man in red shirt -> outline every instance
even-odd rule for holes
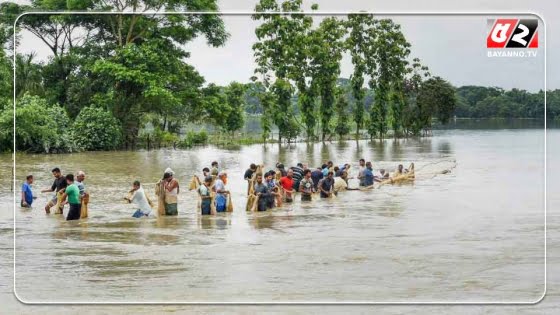
[[[293,195],[293,187],[294,183],[293,176],[293,170],[289,169],[286,176],[282,177],[281,177],[279,182],[282,187],[283,187],[284,191],[284,201],[287,202],[292,202],[293,200],[292,193]]]

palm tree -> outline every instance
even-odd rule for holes
[[[33,62],[37,54],[34,53],[24,55],[18,54],[16,57],[16,96],[19,97],[27,93],[34,95],[41,95],[43,91],[42,83],[41,68],[41,64]]]

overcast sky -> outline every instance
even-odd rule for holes
[[[412,45],[411,57],[418,57],[429,67],[432,74],[442,76],[456,86],[467,85],[499,86],[508,89],[516,87],[533,91],[544,88],[544,27],[539,25],[539,47],[536,58],[488,58],[486,49],[487,23],[488,16],[404,16],[390,15],[394,20],[402,25],[404,34]],[[547,23],[548,78],[547,89],[560,88],[560,71],[556,70],[560,58],[557,53],[560,47],[560,39],[554,34],[560,23],[560,2],[539,0],[530,2],[525,0],[491,1],[472,0],[468,1],[428,0],[407,1],[403,0],[379,1],[354,0],[338,1],[315,0],[317,1],[305,1],[305,8],[309,8],[311,3],[318,3],[321,11],[353,11],[366,10],[374,12],[496,12],[496,17],[501,17],[500,12],[533,12],[542,15]],[[254,29],[257,24],[248,16],[225,16],[224,21],[231,36],[224,47],[216,48],[208,47],[202,37],[187,45],[187,50],[191,52],[189,63],[193,64],[209,83],[226,84],[233,81],[247,82],[253,74],[254,66],[251,47],[255,40]],[[30,34],[24,34],[18,52],[36,51],[41,58],[48,57],[48,49]],[[221,11],[226,12],[252,10],[257,0],[219,0]],[[348,77],[352,70],[352,65],[346,57],[342,64],[341,76]]]

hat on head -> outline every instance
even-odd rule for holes
[[[164,172],[165,173],[169,173],[170,175],[174,175],[174,173],[171,168],[168,167]]]

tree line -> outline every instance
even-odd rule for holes
[[[508,107],[538,102],[538,97],[522,91],[503,91],[496,88],[456,88],[440,77],[433,77],[419,59],[411,57],[411,47],[397,23],[390,19],[377,19],[370,14],[351,14],[340,18],[285,13],[303,11],[302,0],[259,0],[252,18],[260,23],[255,31],[258,40],[252,45],[256,67],[251,83],[232,82],[227,87],[209,83],[189,62],[189,53],[184,46],[197,37],[204,37],[211,47],[222,47],[229,36],[220,15],[23,15],[16,31],[27,30],[50,49],[51,57],[38,63],[34,54],[15,56],[17,103],[16,118],[19,125],[16,132],[17,149],[36,152],[65,152],[78,150],[136,149],[140,142],[177,141],[187,123],[208,124],[228,136],[234,136],[244,125],[245,112],[260,114],[263,141],[269,141],[273,127],[278,130],[278,142],[302,138],[309,140],[368,136],[369,138],[406,137],[429,132],[433,118],[444,124],[455,114],[485,117],[487,108],[496,108],[495,115],[502,115]],[[143,13],[165,11],[218,11],[217,0],[195,1],[193,0],[122,1],[117,0],[32,1],[30,6],[0,3],[0,151],[11,149],[13,112],[11,107],[12,21],[25,10],[119,10]],[[343,56],[349,56],[353,65],[352,75],[347,79],[340,79],[340,67]],[[525,115],[532,105],[526,105],[516,115]],[[207,136],[189,134],[190,139],[200,139]],[[533,108],[530,117],[538,117],[538,108]],[[484,89],[496,89],[498,92],[482,92]]]
[[[466,86],[454,87],[456,100],[456,106],[452,116],[459,118],[527,118],[542,119],[544,114],[544,91],[532,92],[520,89],[505,90],[500,87]],[[248,114],[259,115],[263,113],[263,109],[258,99],[253,96],[260,88],[258,84],[248,83],[245,98],[245,107]],[[560,120],[560,90],[547,90],[547,120]],[[345,105],[337,108],[343,108],[348,109],[353,107],[354,100],[349,79],[340,77],[337,81],[337,87]],[[364,107],[366,112],[370,111],[374,102],[374,91],[366,88],[364,92]],[[292,99],[294,110],[298,115],[297,100],[297,94]],[[352,131],[356,127],[351,125]]]
[[[280,3],[273,0],[261,0],[256,6],[253,19],[262,22],[255,30],[258,39],[253,48],[256,63],[255,76],[251,79],[258,85],[254,89],[262,107],[261,122],[265,140],[274,124],[278,129],[278,141],[287,140],[302,136],[310,140],[325,140],[336,134],[342,138],[350,132],[349,123],[354,122],[356,139],[364,131],[372,138],[385,138],[391,129],[394,137],[417,135],[424,130],[429,130],[433,116],[445,124],[454,110],[456,100],[452,86],[440,77],[431,78],[427,67],[422,65],[418,58],[411,58],[410,44],[406,39],[399,25],[390,19],[378,19],[366,13],[350,14],[343,18],[327,17],[319,19],[315,16],[289,13],[303,11],[301,0],[288,0]],[[346,53],[351,59],[354,70],[349,80],[351,102],[338,84],[342,58]],[[373,104],[366,112],[365,101],[367,87],[373,94]],[[317,5],[312,5],[310,10],[318,10]],[[296,97],[296,105],[291,101]]]

